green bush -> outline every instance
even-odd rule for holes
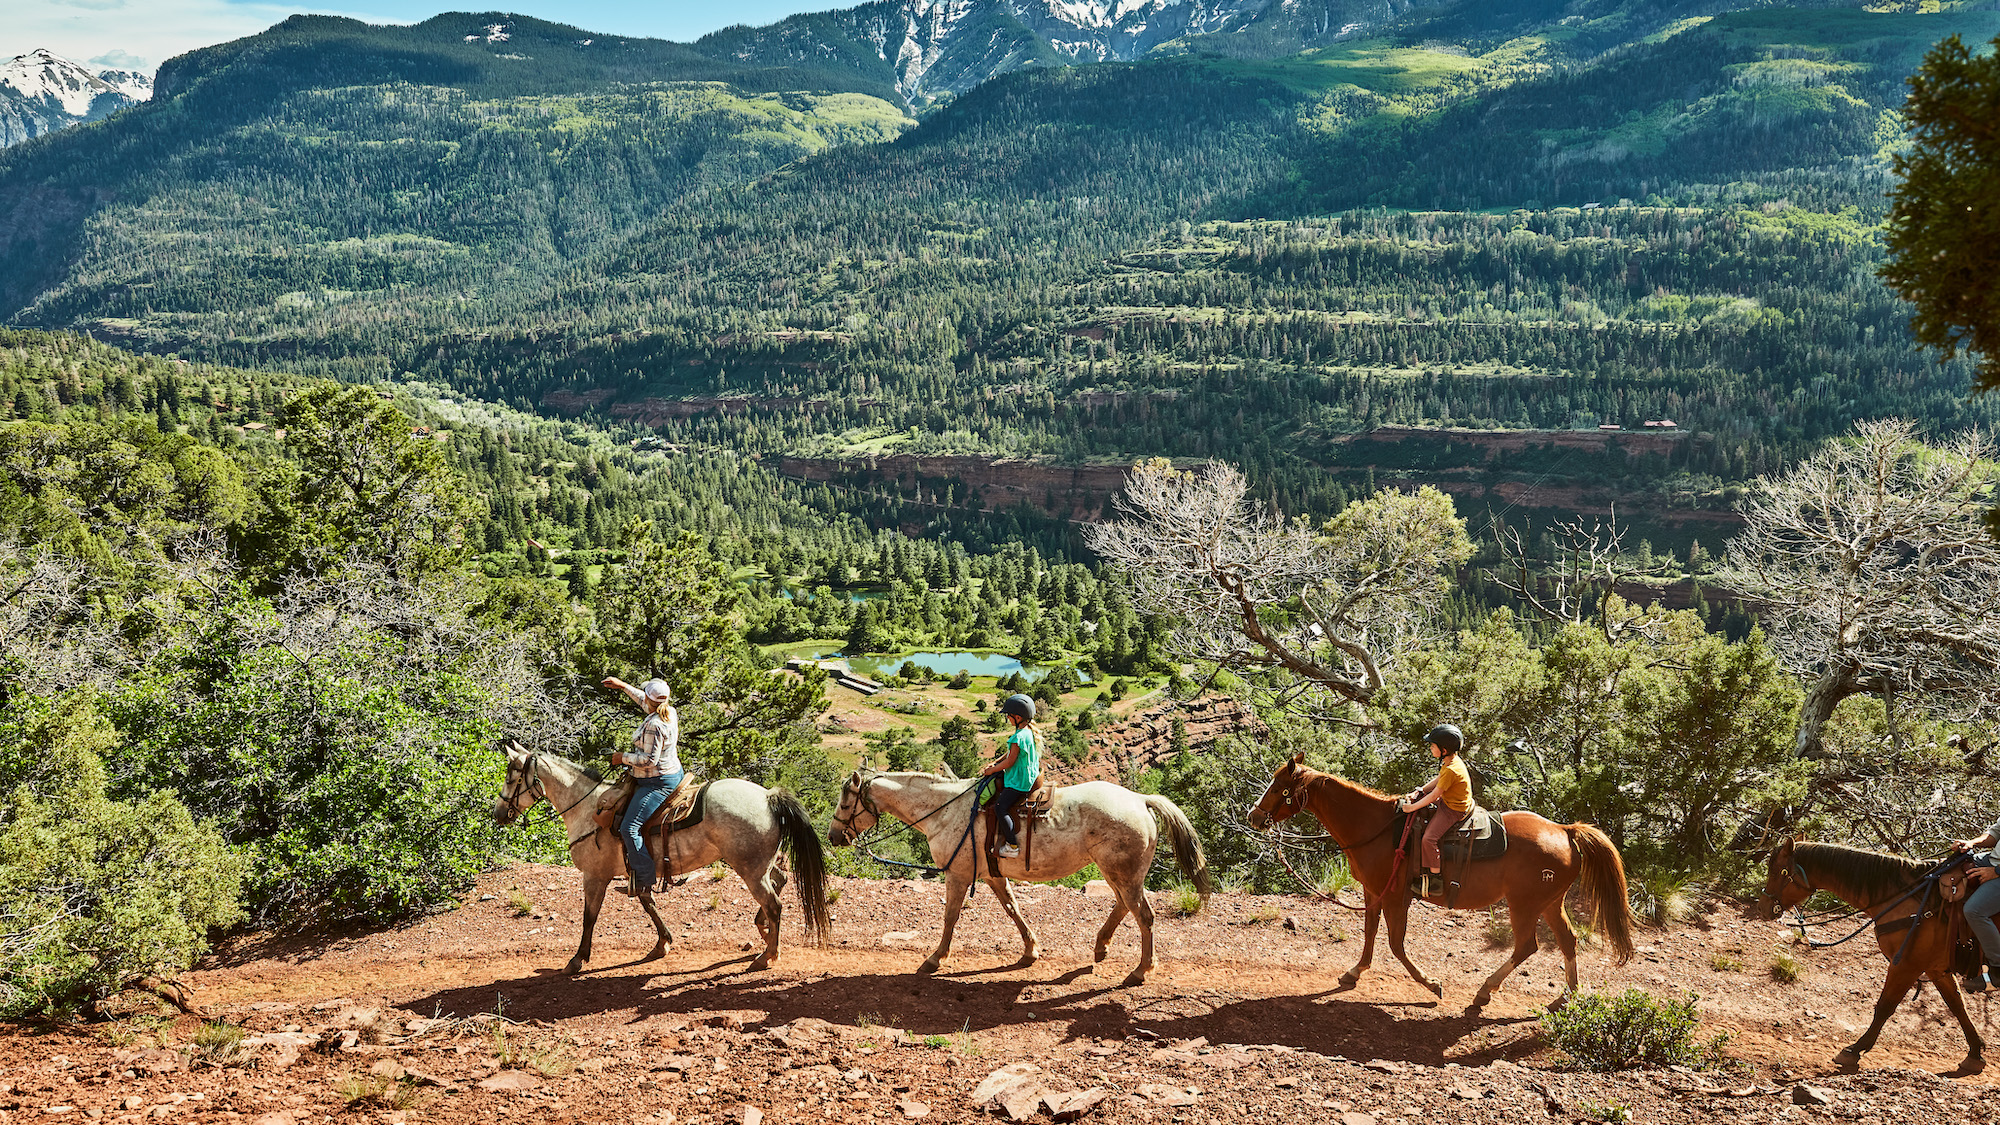
[[[502,851],[502,832],[487,813],[501,785],[503,761],[491,748],[500,707],[486,685],[464,676],[399,660],[392,636],[357,632],[305,670],[276,648],[252,650],[202,668],[174,667],[174,653],[124,684],[106,704],[131,744],[119,785],[127,794],[162,789],[180,794],[199,816],[213,819],[253,862],[244,889],[258,919],[292,925],[350,917],[394,918],[448,902]]]
[[[1544,1012],[1541,1018],[1542,1033],[1581,1067],[1596,1071],[1616,1071],[1642,1066],[1713,1066],[1719,1062],[1727,1033],[1706,1041],[1696,1040],[1695,996],[1691,993],[1679,999],[1661,999],[1640,989],[1630,989],[1616,997],[1595,993],[1579,994],[1561,1009]]]
[[[127,803],[106,798],[98,753],[115,745],[116,736],[87,700],[73,697],[56,702],[32,701],[10,714],[0,734],[0,768],[17,782],[0,800],[0,996],[0,1017],[54,1017],[99,1000],[138,978],[168,976],[189,966],[205,948],[208,930],[237,921],[244,860],[229,849],[212,825],[197,822],[178,798],[157,791]]]

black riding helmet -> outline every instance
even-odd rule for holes
[[[1002,715],[1015,715],[1031,721],[1036,717],[1037,705],[1030,696],[1017,693],[1010,696],[1001,703],[999,710]]]
[[[1431,729],[1425,737],[1425,744],[1436,744],[1448,754],[1458,754],[1463,750],[1464,737],[1460,728],[1451,724],[1440,724]]]

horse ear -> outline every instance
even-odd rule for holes
[[[1304,754],[1302,750],[1294,754],[1291,760],[1291,764],[1295,767],[1302,767]]]

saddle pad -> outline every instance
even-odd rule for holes
[[[643,827],[642,832],[644,836],[659,836],[664,825],[671,825],[675,832],[700,824],[705,814],[705,798],[708,781],[696,783],[684,783],[661,809],[652,816]]]
[[[1495,858],[1505,853],[1508,841],[1502,817],[1476,805],[1473,811],[1439,840],[1441,859],[1463,861]],[[1430,810],[1418,810],[1419,821],[1411,831],[1412,837],[1420,837],[1429,819]]]
[[[1466,827],[1447,832],[1440,842],[1441,857],[1476,860],[1495,858],[1506,852],[1508,840],[1502,818],[1476,806],[1473,814],[1466,818]]]

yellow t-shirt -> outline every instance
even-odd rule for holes
[[[1440,761],[1440,771],[1436,784],[1440,803],[1454,811],[1465,813],[1471,810],[1473,803],[1469,773],[1458,755],[1453,755]]]

